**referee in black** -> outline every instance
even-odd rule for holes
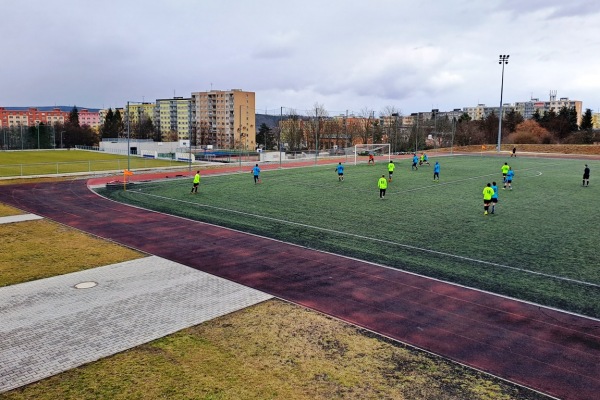
[[[583,181],[582,186],[589,186],[590,169],[586,163],[585,165],[583,177]]]

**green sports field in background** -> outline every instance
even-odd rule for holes
[[[600,318],[600,253],[597,248],[600,235],[600,214],[598,207],[600,180],[594,181],[594,171],[600,171],[600,162],[591,161],[592,181],[589,187],[581,187],[585,161],[560,159],[456,156],[430,158],[431,166],[424,165],[414,172],[408,159],[396,160],[396,169],[384,200],[380,200],[376,180],[387,173],[386,162],[374,166],[346,164],[345,181],[339,183],[335,165],[263,171],[261,184],[255,185],[249,167],[245,173],[202,177],[198,195],[190,194],[192,179],[137,184],[130,190],[108,191],[100,188],[100,193],[116,200],[151,209],[237,229],[317,249],[358,258],[452,282]],[[487,182],[497,181],[499,188],[499,201],[494,215],[483,216],[482,191]],[[501,166],[506,160],[516,172],[512,190],[502,190]],[[441,181],[433,182],[433,164],[437,159],[441,165]]]
[[[47,151],[16,151],[0,152],[0,177],[7,177],[74,173],[122,170],[129,167],[133,169],[140,168],[150,168],[174,166],[184,166],[188,163],[168,160],[152,159],[133,156],[121,155],[117,155],[100,152],[77,150],[49,150]]]

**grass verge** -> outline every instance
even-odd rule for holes
[[[139,258],[146,256],[141,253],[75,230],[47,220],[36,220],[9,224],[0,224],[0,237],[4,239],[0,251],[0,287],[24,282],[78,271]]]

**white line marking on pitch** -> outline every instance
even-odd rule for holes
[[[600,285],[570,278],[553,275],[511,266],[448,253],[395,242],[351,233],[343,232],[296,222],[234,210],[182,200],[151,194],[139,192],[129,192],[139,194],[196,206],[234,213],[261,219],[299,226],[336,234],[368,240],[381,243],[388,244],[432,254],[440,255],[461,260],[513,270],[550,278],[579,284],[593,287],[600,288]]]

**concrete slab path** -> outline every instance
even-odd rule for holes
[[[0,393],[16,388],[162,337],[180,330],[272,298],[272,296],[247,287],[159,257],[151,256],[145,258],[30,282],[0,288]]]

